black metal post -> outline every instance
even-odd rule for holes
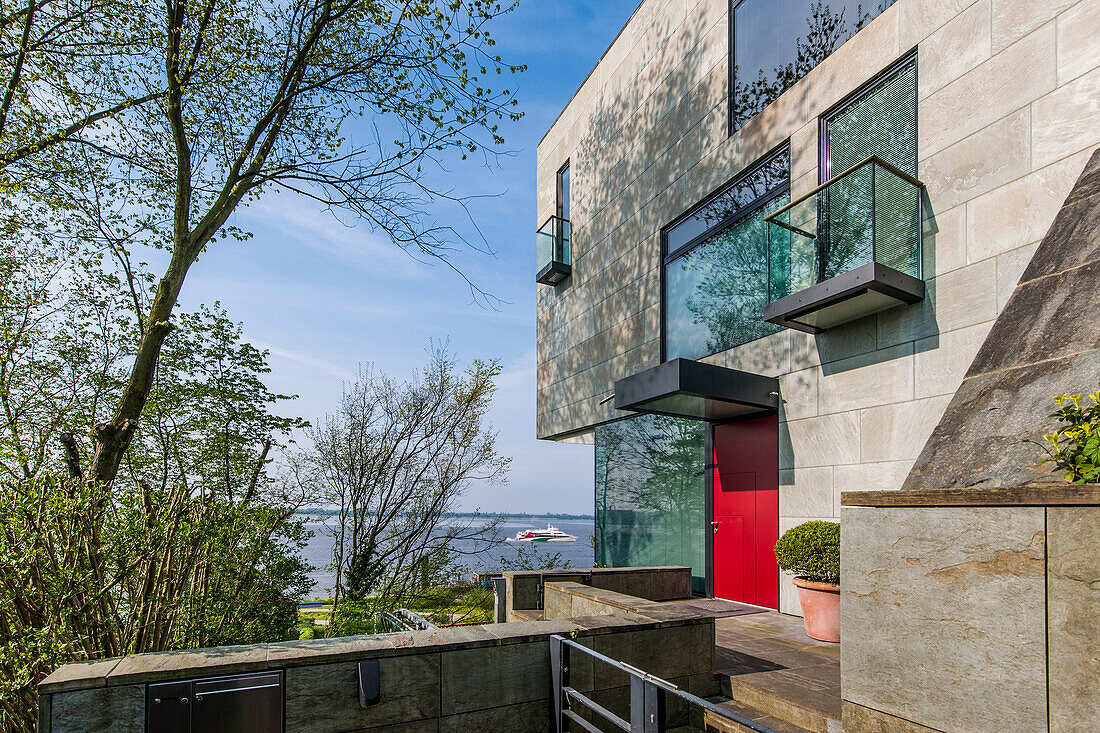
[[[568,679],[569,647],[563,643],[562,639],[555,636],[550,636],[550,647],[553,721],[551,729],[554,733],[563,733],[568,730],[568,723],[563,715],[564,697],[563,688],[568,686]]]
[[[643,682],[644,698],[644,708],[643,733],[665,733],[666,727],[665,722],[665,692],[663,688],[646,678]]]

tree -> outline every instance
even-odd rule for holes
[[[112,0],[27,0],[24,4],[0,6],[0,171],[28,159],[49,154],[71,142],[86,140],[86,135],[132,108],[152,102],[164,93],[160,88],[142,88],[136,67],[152,63],[150,42],[156,17],[155,6]]]
[[[308,481],[320,487],[323,498],[338,508],[333,561],[336,583],[334,604],[339,615],[341,605],[366,603],[371,599],[393,607],[446,578],[459,554],[487,549],[495,534],[496,523],[445,517],[473,483],[504,481],[509,460],[496,452],[496,434],[484,420],[500,370],[499,362],[475,361],[461,374],[456,360],[445,347],[433,347],[425,369],[406,382],[395,381],[374,370],[366,370],[346,391],[338,410],[312,431],[313,446],[307,455]]]
[[[248,236],[229,223],[238,206],[275,188],[291,191],[380,229],[412,254],[444,260],[457,241],[452,229],[434,224],[423,211],[440,198],[463,203],[463,197],[430,188],[422,179],[423,165],[502,144],[498,122],[519,117],[513,92],[493,85],[490,78],[523,69],[502,64],[487,29],[494,19],[515,7],[490,0],[403,2],[392,0],[286,0],[272,4],[251,0],[166,0],[163,14],[153,14],[144,3],[119,2],[104,6],[85,0],[100,11],[101,23],[69,23],[60,32],[106,46],[114,74],[96,75],[105,60],[95,53],[73,55],[70,61],[79,72],[65,78],[81,110],[100,109],[91,99],[127,99],[124,108],[80,126],[47,154],[28,155],[3,169],[3,186],[12,194],[6,205],[20,209],[5,216],[15,226],[33,227],[39,218],[25,212],[82,218],[81,229],[122,258],[134,246],[162,247],[171,255],[141,320],[141,331],[124,387],[109,418],[95,426],[88,480],[109,483],[115,479],[150,395],[162,349],[175,324],[172,316],[187,274],[201,253],[225,236]],[[373,121],[373,137],[365,142],[352,139],[345,127],[361,118]],[[41,66],[43,47],[25,44],[16,53]],[[20,113],[46,114],[31,98],[15,94]],[[133,17],[128,34],[118,42],[111,22]],[[63,126],[53,117],[37,126],[45,130]],[[56,175],[59,167],[82,175]],[[42,209],[42,200],[63,203]]]
[[[296,600],[308,591],[307,567],[298,554],[306,535],[292,515],[300,500],[268,472],[272,450],[303,422],[274,415],[271,408],[285,398],[265,388],[266,355],[241,340],[240,328],[217,306],[180,315],[182,335],[168,344],[159,363],[141,429],[136,431],[122,471],[113,483],[84,482],[80,467],[86,464],[86,443],[64,431],[69,424],[92,424],[110,409],[126,381],[125,361],[139,335],[136,310],[115,276],[85,250],[0,242],[0,537],[0,726],[5,730],[34,730],[35,684],[60,663],[147,651],[282,639],[295,622]]]

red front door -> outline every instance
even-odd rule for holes
[[[716,597],[773,608],[778,608],[778,570],[773,551],[778,535],[778,417],[772,415],[713,426],[714,465],[713,525],[714,593]]]

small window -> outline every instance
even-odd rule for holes
[[[566,220],[570,219],[570,168],[568,162],[557,172],[557,195],[556,210],[559,217]]]
[[[536,252],[537,282],[550,285],[558,285],[571,276],[570,181],[569,162],[556,173],[556,192],[555,213],[542,224],[536,234]]]

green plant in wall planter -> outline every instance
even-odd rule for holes
[[[838,523],[815,520],[803,523],[786,531],[775,544],[774,551],[778,565],[783,571],[795,573],[794,583],[797,588],[808,635],[818,640],[840,642],[840,527]]]
[[[1087,396],[1093,404],[1082,407],[1083,396],[1079,395],[1060,395],[1054,399],[1060,408],[1048,417],[1058,419],[1063,425],[1050,434],[1043,436],[1045,443],[1040,443],[1049,456],[1039,463],[1052,463],[1066,481],[1077,484],[1100,483],[1100,390]]]

